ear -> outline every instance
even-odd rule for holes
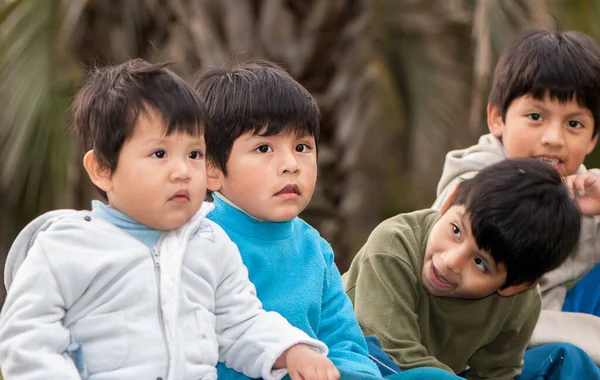
[[[101,165],[97,158],[94,151],[90,149],[84,156],[83,161],[83,165],[87,172],[89,177],[93,184],[102,190],[107,193],[112,190],[111,170]]]
[[[504,126],[504,122],[500,110],[496,107],[490,103],[488,103],[487,108],[487,119],[489,131],[496,137],[501,138]]]
[[[530,283],[528,282],[523,283],[515,285],[512,285],[508,287],[501,289],[500,288],[497,292],[498,294],[504,297],[508,297],[525,291],[534,287],[537,286],[538,282],[539,281],[535,281]]]
[[[586,151],[586,155],[592,152],[595,147],[599,137],[600,133],[596,134],[592,139],[591,142],[590,142]]]
[[[225,177],[221,170],[214,165],[211,161],[207,161],[206,166],[207,184],[207,188],[212,191],[219,191],[222,187],[222,179]]]

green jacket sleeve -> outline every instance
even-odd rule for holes
[[[531,304],[521,304],[520,307],[515,307],[511,313],[512,323],[507,323],[507,328],[498,335],[492,342],[478,350],[469,361],[469,365],[471,369],[467,375],[467,379],[495,379],[499,380],[508,379],[513,379],[521,373],[524,353],[526,349],[540,314],[541,308],[541,304],[538,300],[536,306],[532,308]],[[530,297],[526,299],[532,302],[536,301]]]
[[[355,284],[347,289],[349,294],[354,301],[355,312],[365,335],[374,335],[378,337],[385,352],[403,369],[428,366],[443,369],[453,373],[451,369],[432,356],[421,342],[421,336],[416,311],[419,281],[410,264],[399,257],[388,253],[373,253],[359,252],[360,260]],[[362,250],[369,250],[368,243]]]

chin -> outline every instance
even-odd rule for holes
[[[297,215],[288,216],[284,216],[278,215],[279,216],[268,217],[264,219],[264,220],[272,222],[286,222],[291,220],[295,218]]]
[[[162,223],[159,228],[155,228],[164,231],[168,231],[176,229],[182,226],[188,221],[191,219],[191,215],[190,217],[181,217],[173,218],[165,223]]]

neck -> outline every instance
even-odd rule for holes
[[[98,201],[92,201],[92,213],[108,222],[113,224],[149,247],[155,246],[160,238],[162,231],[157,230],[140,223],[125,214]]]
[[[230,200],[221,194],[215,192],[214,202],[215,208],[210,214],[209,218],[221,225],[227,230],[235,231],[241,234],[262,240],[280,240],[288,238],[293,232],[293,219],[289,221],[279,222],[264,221],[256,218],[249,214]]]

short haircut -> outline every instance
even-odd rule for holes
[[[558,31],[532,30],[525,33],[511,43],[500,58],[495,70],[489,102],[501,112],[503,120],[510,105],[514,99],[524,95],[531,95],[534,99],[542,100],[547,91],[552,98],[564,103],[574,98],[580,106],[586,108],[592,113],[594,120],[594,137],[600,130],[600,47],[588,36],[582,33],[573,31]]]
[[[508,286],[534,282],[544,274],[558,267],[574,250],[578,241],[581,225],[581,214],[575,201],[571,196],[559,173],[549,164],[529,158],[515,158],[505,160],[481,170],[474,178],[464,181],[459,185],[449,206],[464,205],[471,224],[472,234],[479,248],[489,253],[497,263],[504,263],[507,268],[507,279],[504,287]]]
[[[193,87],[205,104],[212,122],[205,132],[207,151],[207,159],[227,175],[226,164],[236,139],[248,132],[265,136],[277,135],[287,133],[308,134],[314,137],[317,144],[319,132],[319,112],[317,104],[309,92],[296,81],[284,70],[275,64],[265,61],[253,61],[241,64],[228,63],[224,67],[211,69],[198,76],[193,82]]]
[[[100,164],[113,172],[117,167],[120,152],[124,142],[132,136],[140,112],[148,113],[149,108],[155,109],[162,117],[165,127],[165,134],[169,135],[176,132],[189,134],[194,136],[201,135],[209,119],[205,109],[195,92],[185,81],[166,68],[169,63],[151,64],[140,59],[134,59],[119,65],[96,69],[76,95],[73,105],[73,129],[83,152],[93,149]],[[101,191],[102,195],[106,197],[105,193]]]

